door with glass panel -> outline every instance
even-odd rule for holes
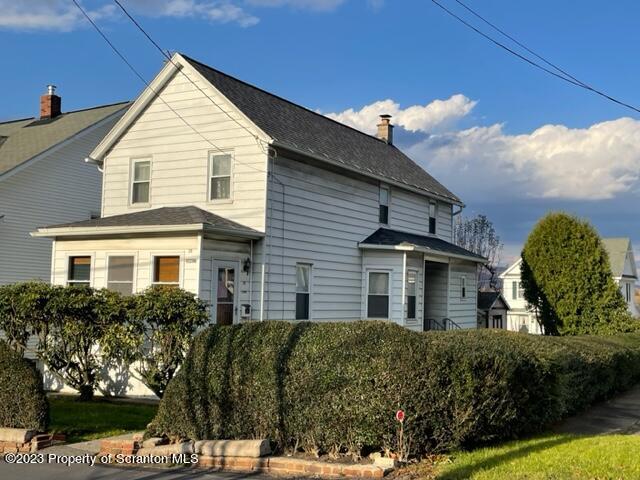
[[[237,318],[237,307],[236,303],[237,291],[237,278],[238,266],[236,262],[220,261],[214,260],[212,264],[212,317],[216,324],[221,325],[230,325],[236,322]]]

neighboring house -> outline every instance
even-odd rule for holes
[[[507,317],[510,307],[500,291],[478,291],[478,328],[507,329]]]
[[[382,116],[376,137],[361,132],[239,80],[177,53],[135,102],[90,156],[103,168],[102,218],[40,228],[33,236],[54,238],[51,282],[58,284],[78,283],[117,290],[126,294],[142,291],[152,284],[176,285],[194,293],[211,304],[212,323],[224,324],[267,319],[330,321],[386,319],[414,330],[423,330],[423,319],[450,320],[448,327],[476,328],[476,269],[485,259],[452,243],[452,218],[463,206],[462,201],[394,146],[389,116]]]
[[[614,279],[619,286],[621,292],[627,303],[630,313],[634,316],[638,317],[638,309],[634,300],[635,285],[637,280],[637,271],[631,242],[629,238],[602,238],[603,244],[608,254],[611,268]],[[522,259],[518,259],[515,263],[506,269],[500,276],[503,282],[503,290],[511,308],[508,314],[508,330],[525,331],[531,333],[542,333],[533,313],[528,310],[521,286],[520,279],[520,268]]]
[[[40,98],[40,117],[0,122],[0,285],[35,279],[51,281],[51,241],[45,238],[32,238],[29,233],[43,224],[67,222],[99,215],[101,199],[101,174],[94,166],[85,164],[84,159],[115,124],[125,111],[128,104],[110,105],[63,113],[61,109],[61,99],[50,86],[48,93]]]

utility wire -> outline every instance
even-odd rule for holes
[[[571,76],[564,76],[567,74],[560,74],[543,66],[519,53],[483,32],[473,25],[443,5],[437,0],[430,0],[437,6],[448,14],[492,43],[515,56],[526,62],[532,66],[575,86],[579,87],[592,92],[619,105],[623,106],[640,114],[640,109],[634,106],[609,95],[578,80],[576,80]],[[552,68],[558,68],[554,66]]]
[[[170,62],[176,67],[181,74],[201,92],[204,96],[210,100],[212,104],[225,114],[229,118],[246,131],[260,144],[266,143],[262,139],[235,118],[209,95],[183,71],[178,66],[173,60],[170,54],[162,48],[131,14],[128,11],[119,0],[113,0],[114,2],[130,20],[142,33],[157,50]],[[269,148],[268,143],[265,147]]]
[[[546,64],[574,81],[586,86],[589,86],[557,65],[553,63],[531,49],[503,30],[482,16],[477,12],[460,0],[453,0],[458,4],[486,24],[537,58]]]
[[[76,7],[81,11],[83,15],[116,54],[129,68],[163,104],[171,110],[185,125],[189,127],[199,136],[217,150],[222,153],[229,153],[216,145],[210,140],[203,135],[166,102],[160,95],[151,85],[109,39],[88,14],[85,9],[81,6],[77,0],[72,0]],[[246,166],[255,170],[261,173],[266,173],[265,171],[257,168],[250,164],[239,162],[236,158],[235,162]]]

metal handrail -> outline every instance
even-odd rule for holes
[[[446,330],[458,330],[462,328],[461,326],[449,318],[447,317],[446,316],[443,320],[444,325]],[[452,327],[450,328],[446,328],[447,324],[448,324]]]
[[[446,330],[446,324],[444,324],[432,318],[426,318],[424,321],[424,326],[423,326],[425,331],[442,331]]]

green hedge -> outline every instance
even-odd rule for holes
[[[597,400],[629,387],[640,378],[640,335],[600,337],[548,338],[494,330],[416,333],[393,324],[381,322],[327,323],[292,323],[276,321],[229,327],[211,327],[198,335],[180,373],[170,383],[148,434],[197,439],[269,437],[281,451],[300,447],[310,452],[347,453],[358,455],[382,448],[398,449],[395,411],[401,407],[407,415],[403,432],[411,454],[471,446],[537,431]]]
[[[36,369],[29,361],[24,359],[8,346],[6,342],[0,340],[0,427],[35,429],[39,431],[46,431],[49,416],[48,411],[48,403],[44,392],[40,373]]]

